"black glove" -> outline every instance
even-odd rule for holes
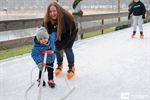
[[[143,15],[142,18],[145,19],[145,15]]]
[[[128,20],[130,20],[130,15],[128,15]]]

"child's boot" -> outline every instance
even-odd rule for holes
[[[50,80],[49,79],[48,84],[51,88],[55,88],[55,85],[54,80]]]
[[[143,32],[140,32],[140,38],[143,39],[144,39],[144,35]]]
[[[46,82],[44,81],[43,80],[43,85],[41,86],[45,87],[46,86]],[[37,80],[38,84],[38,88],[40,85],[40,79]]]
[[[73,66],[69,66],[69,69],[66,75],[67,78],[70,79],[74,76],[75,71],[75,67]]]
[[[63,64],[64,63],[60,62],[59,61],[58,66],[55,71],[55,76],[57,76],[62,72]]]
[[[131,38],[135,38],[136,31],[133,31],[133,35],[132,33]]]

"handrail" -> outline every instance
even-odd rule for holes
[[[33,28],[41,26],[43,22],[43,18],[33,18],[31,19],[22,19],[8,20],[4,20],[0,21],[0,31],[4,31],[15,30],[22,29]],[[80,17],[75,16],[77,24],[78,23],[93,21],[98,20],[103,20],[116,18],[123,17],[127,17],[128,13],[129,12],[122,12],[120,13],[113,13],[103,14],[87,15]],[[148,11],[147,12],[147,17],[149,20],[150,16],[150,10]]]

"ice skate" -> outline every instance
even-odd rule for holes
[[[131,36],[131,38],[135,38],[135,34],[134,32]]]
[[[71,67],[73,68],[69,68],[68,73],[67,71],[66,77],[69,79],[73,78],[75,71],[75,67]]]
[[[55,71],[55,76],[57,76],[62,72],[63,64],[64,63],[58,63],[58,66]]]
[[[142,31],[140,34],[140,38],[143,39],[144,39],[144,35]]]
[[[55,88],[55,85],[54,80],[50,80],[49,79],[48,84],[51,88]]]
[[[45,87],[46,86],[46,82],[44,81],[43,80],[43,85],[41,86]],[[37,79],[38,84],[38,88],[40,85],[40,79]]]

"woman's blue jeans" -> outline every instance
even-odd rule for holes
[[[66,55],[68,63],[68,66],[74,66],[74,54],[72,48],[67,48],[65,49],[64,50],[64,51]],[[63,57],[60,53],[56,53],[57,61],[58,63],[63,62]]]

